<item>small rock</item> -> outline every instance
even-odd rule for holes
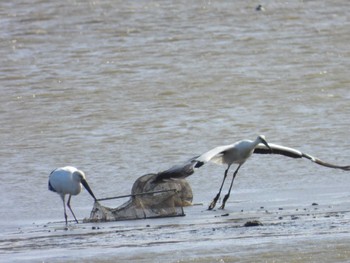
[[[225,213],[227,214],[223,214],[220,216],[224,217],[225,216],[229,216],[229,213]]]
[[[312,203],[312,206],[318,206],[318,203]]]
[[[277,219],[282,220],[284,218],[281,216]]]
[[[265,8],[260,4],[254,9],[257,11],[265,11]]]

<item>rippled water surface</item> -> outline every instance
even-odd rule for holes
[[[1,161],[0,208],[0,251],[5,253],[0,260],[44,260],[73,261],[81,257],[103,262],[114,262],[116,258],[147,262],[157,260],[205,262],[242,260],[253,261],[283,261],[286,257],[295,262],[318,260],[319,252],[329,244],[337,257],[329,261],[347,261],[350,256],[345,244],[348,240],[349,172],[334,170],[315,165],[306,160],[295,160],[280,156],[253,156],[241,169],[225,211],[208,212],[205,208],[218,190],[225,167],[208,164],[188,179],[193,189],[195,202],[204,205],[187,209],[187,217],[165,220],[122,222],[98,226],[102,231],[91,231],[91,225],[72,225],[69,231],[64,231],[62,204],[60,198],[46,189],[49,172],[58,166],[73,165],[85,171],[91,187],[99,197],[128,194],[134,181],[143,174],[160,171],[219,145],[229,144],[241,139],[253,139],[259,134],[264,134],[269,142],[296,148],[330,162],[349,165],[350,61],[350,1],[264,1],[264,11],[256,11],[257,1],[17,1],[0,2],[0,89],[0,155]],[[78,197],[73,197],[72,204],[78,218],[88,217],[92,206],[92,199],[84,190]],[[281,224],[295,209],[311,209],[315,201],[323,212],[314,218],[310,212]],[[251,217],[266,221],[267,227],[248,231],[240,226]],[[262,206],[274,210],[274,215],[255,211]],[[279,205],[288,207],[281,220]],[[221,223],[220,231],[212,231],[212,227]],[[249,236],[248,241],[242,244],[242,235]],[[302,251],[299,259],[292,248]],[[220,216],[228,212],[227,221]],[[284,244],[291,249],[283,251]],[[291,231],[294,238],[288,238]]]

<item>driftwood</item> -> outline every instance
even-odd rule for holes
[[[130,199],[122,205],[116,208],[111,208],[103,206],[99,202],[95,202],[94,206],[91,212],[89,219],[85,219],[86,222],[91,222],[112,221],[138,219],[162,217],[184,216],[183,206],[191,205],[193,197],[191,187],[185,179],[176,180],[160,181],[154,180],[158,174],[147,174],[138,178],[133,185],[130,197]]]

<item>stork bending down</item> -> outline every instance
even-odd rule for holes
[[[64,214],[66,225],[68,224],[65,203],[65,195],[69,194],[67,205],[71,212],[76,222],[79,223],[70,205],[71,195],[78,195],[81,191],[83,185],[96,202],[97,200],[86,180],[84,172],[74,167],[70,166],[63,167],[58,168],[51,172],[49,177],[48,188],[51,191],[55,192],[60,195],[63,202]]]

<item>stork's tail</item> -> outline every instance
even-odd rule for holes
[[[50,191],[57,192],[52,186],[49,180],[48,184],[48,188]]]

